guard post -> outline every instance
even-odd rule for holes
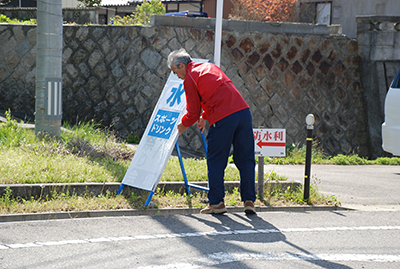
[[[314,115],[312,114],[308,114],[306,118],[307,129],[306,148],[306,154],[305,171],[304,192],[304,200],[308,202],[310,193],[310,179],[311,169],[312,151],[313,131],[315,120]]]

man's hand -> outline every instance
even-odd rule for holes
[[[201,117],[197,122],[197,126],[201,131],[201,133],[203,133],[205,129],[206,121],[206,120]]]
[[[186,127],[181,123],[179,124],[178,124],[177,128],[179,132],[179,136],[180,135],[188,128]]]

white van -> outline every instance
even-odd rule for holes
[[[390,87],[386,96],[385,103],[385,121],[382,125],[382,148],[386,151],[396,156],[400,156],[400,69],[399,69]]]

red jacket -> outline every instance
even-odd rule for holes
[[[232,82],[220,68],[211,63],[197,63],[191,62],[187,65],[186,72],[186,76],[183,84],[185,90],[187,105],[187,112],[182,119],[182,123],[186,128],[192,125],[200,118],[202,108],[203,110],[202,117],[208,121],[210,125],[211,125],[225,117],[238,111],[249,108],[248,104],[245,101]]]

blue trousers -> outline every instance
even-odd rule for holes
[[[244,109],[228,116],[211,125],[207,136],[208,144],[207,160],[209,187],[208,197],[209,199],[209,204],[214,205],[224,201],[225,192],[224,183],[224,172],[227,165],[228,159],[230,153],[231,145],[233,145],[233,156],[234,162],[240,173],[240,191],[242,201],[255,201],[256,197],[255,182],[255,167],[254,138],[251,113],[249,109]]]

